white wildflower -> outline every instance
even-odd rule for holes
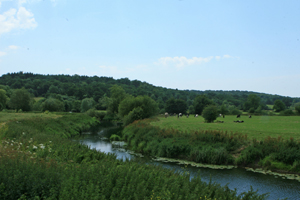
[[[38,149],[36,148],[38,147],[33,145],[33,149]]]

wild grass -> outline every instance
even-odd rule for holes
[[[204,119],[200,116],[197,118],[190,116],[189,118],[183,117],[179,118],[175,117],[170,117],[166,118],[160,117],[160,121],[151,122],[152,125],[157,126],[163,129],[174,129],[185,132],[185,131],[190,132],[207,130],[226,131],[229,133],[240,133],[244,135],[247,134],[249,140],[256,139],[260,141],[268,137],[278,138],[279,136],[284,139],[288,139],[292,137],[296,140],[300,140],[300,116],[252,116],[252,118],[248,118],[248,116],[242,115],[241,118],[236,118],[236,116],[231,116],[229,115],[224,118],[218,118],[219,121],[224,121],[224,123],[205,123]],[[243,120],[245,123],[235,123],[236,120]]]
[[[223,187],[217,184],[202,182],[199,176],[191,180],[187,172],[182,173],[169,170],[160,166],[148,165],[134,161],[127,160],[124,162],[116,159],[115,155],[102,153],[67,139],[96,124],[95,119],[85,115],[75,114],[77,115],[65,115],[59,118],[44,118],[40,117],[28,118],[21,118],[7,122],[0,130],[1,143],[0,148],[0,199],[120,199],[237,199],[265,199],[265,195],[259,195],[251,189],[250,191],[237,196],[236,191],[230,190],[227,186]]]

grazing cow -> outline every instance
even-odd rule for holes
[[[165,117],[166,119],[169,115],[166,111],[165,113]]]
[[[223,118],[225,118],[225,115],[223,115]]]
[[[198,117],[198,113],[197,115],[196,113],[194,117]]]
[[[249,114],[249,118],[252,118],[251,114],[250,116]]]
[[[234,121],[232,122],[239,123],[243,123],[245,121],[236,120],[238,121]]]
[[[187,119],[189,116],[189,114],[186,114]]]
[[[182,113],[179,113],[179,116],[182,117]]]
[[[240,118],[241,117],[239,113],[237,116],[237,118]]]

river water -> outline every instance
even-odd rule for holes
[[[273,200],[274,199],[282,199],[286,198],[290,200],[300,200],[300,183],[296,180],[283,179],[272,175],[267,175],[256,173],[251,172],[244,169],[239,168],[229,169],[224,169],[220,170],[216,169],[200,168],[196,167],[179,165],[175,163],[171,163],[159,162],[151,160],[151,158],[144,157],[138,159],[142,159],[149,164],[162,165],[162,166],[173,170],[186,171],[190,173],[192,179],[200,170],[200,176],[203,181],[208,182],[210,181],[218,183],[223,186],[227,184],[230,189],[236,189],[238,194],[243,193],[241,192],[249,191],[251,186],[252,186],[254,190],[258,190],[259,194],[269,193],[269,197],[267,199]],[[83,144],[88,145],[90,148],[99,150],[99,151],[107,153],[114,153],[117,157],[117,159],[131,159],[136,157],[121,148],[113,145],[107,140],[104,138],[109,138],[109,135],[118,130],[117,128],[104,128],[100,130],[95,132],[87,132],[83,133],[81,137],[76,140]]]

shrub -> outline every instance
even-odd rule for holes
[[[217,120],[218,112],[217,107],[215,106],[210,105],[210,106],[205,107],[202,113],[202,115],[204,118],[206,122],[210,123],[214,121],[216,118]]]
[[[288,109],[287,110],[281,111],[279,115],[284,116],[289,116],[294,115],[294,112],[292,110]]]

